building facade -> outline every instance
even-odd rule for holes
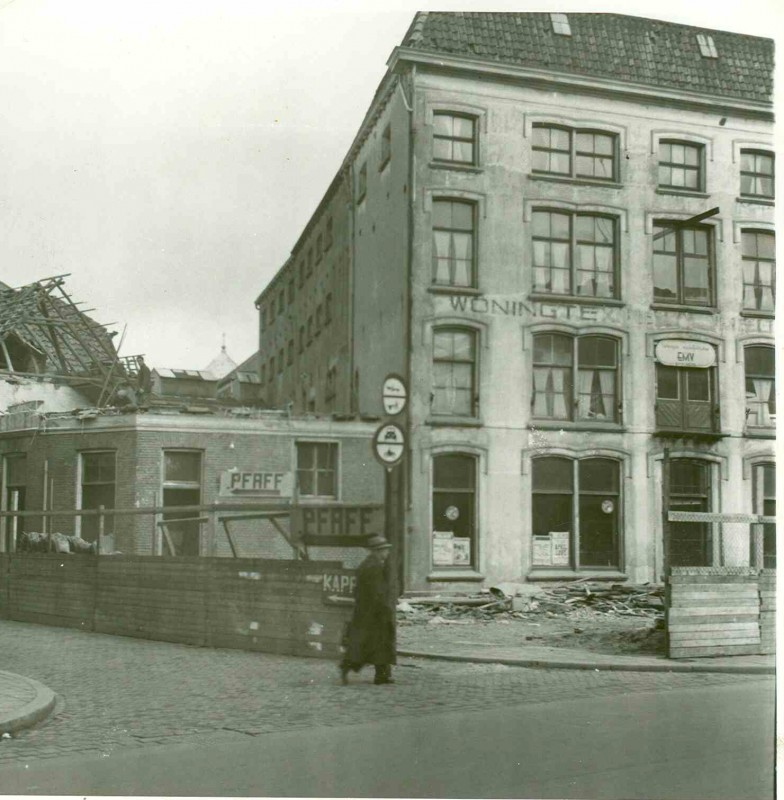
[[[402,542],[407,590],[426,591],[496,582],[593,576],[640,582],[660,579],[663,562],[663,496],[672,510],[771,513],[775,508],[775,398],[774,341],[775,269],[772,41],[613,14],[500,14],[420,12],[388,63],[388,69],[342,167],[284,267],[259,297],[261,381],[269,403],[297,409],[381,415],[381,382],[390,371],[404,376],[409,386],[406,524]],[[744,565],[750,558],[747,530],[696,523],[671,524],[671,565]],[[775,535],[766,535],[766,564],[775,564]],[[669,462],[669,487],[661,486],[665,451]]]

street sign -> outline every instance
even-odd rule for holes
[[[384,381],[382,391],[382,399],[384,410],[387,415],[394,416],[402,412],[406,406],[407,400],[407,391],[403,379],[399,376],[395,374],[389,374]]]
[[[397,425],[393,423],[385,423],[380,426],[374,435],[373,446],[374,453],[377,459],[387,467],[391,467],[397,464],[403,457],[405,446],[405,436],[403,430]]]

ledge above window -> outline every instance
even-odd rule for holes
[[[621,300],[613,298],[602,298],[577,295],[579,296],[542,293],[532,293],[528,295],[528,299],[533,301],[551,303],[585,304],[590,305],[603,305],[617,307],[621,307],[625,306],[625,302]]]
[[[775,311],[768,311],[748,309],[743,309],[740,313],[740,317],[753,318],[775,319]]]
[[[680,313],[685,312],[689,313],[710,314],[714,314],[718,313],[718,309],[714,307],[684,305],[675,303],[671,304],[665,303],[651,303],[650,308],[657,311],[672,311]]]
[[[736,202],[746,203],[771,207],[775,207],[775,200],[771,198],[744,196],[736,196]]]
[[[579,571],[575,571],[567,569],[562,570],[545,567],[532,567],[526,576],[528,580],[537,581],[545,581],[588,579],[599,581],[625,581],[629,579],[626,573],[616,570],[602,570],[598,568],[586,568]]]
[[[745,438],[764,439],[776,439],[776,430],[775,425],[771,427],[747,427],[744,432]]]
[[[655,194],[700,198],[708,198],[712,195],[704,192],[685,189],[684,190],[673,188],[656,187]]]
[[[460,162],[438,161],[429,161],[428,167],[432,169],[456,171],[460,171],[473,174],[480,174],[484,172],[483,168],[479,166]]]
[[[457,569],[455,570],[450,570],[434,571],[428,574],[427,581],[431,582],[452,581],[467,581],[480,582],[485,580],[485,576],[472,570],[463,570]]]
[[[470,287],[466,287],[450,286],[438,284],[431,284],[427,289],[428,292],[436,294],[461,295],[476,296],[480,296],[484,293],[478,289]]]
[[[627,432],[626,427],[619,423],[609,422],[603,423],[584,420],[575,421],[567,420],[541,419],[535,419],[529,423],[528,428],[532,430],[559,430],[580,432],[582,431],[599,432],[618,433],[622,434]]]
[[[623,188],[623,184],[616,181],[605,180],[576,177],[547,173],[537,173],[528,173],[529,180],[536,181],[542,181],[575,185],[597,187],[602,187],[614,189],[619,189]]]
[[[472,417],[450,416],[436,416],[430,415],[425,420],[425,424],[436,427],[451,427],[474,428],[479,428],[483,426],[483,422],[480,418]]]

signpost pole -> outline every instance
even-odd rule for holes
[[[663,451],[662,468],[662,518],[663,554],[662,575],[664,580],[667,580],[670,563],[670,524],[669,519],[670,493],[670,459],[669,446],[665,446]]]

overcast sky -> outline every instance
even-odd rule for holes
[[[414,2],[278,3],[219,0],[0,0],[0,280],[14,286],[56,274],[71,273],[66,284],[74,298],[97,310],[90,315],[120,331],[127,325],[122,354],[146,353],[152,366],[204,367],[219,350],[224,331],[229,353],[238,363],[257,349],[257,319],[253,301],[284,260],[337,170],[384,71],[385,62],[406,31],[414,13],[431,5]],[[431,7],[444,10],[613,11],[772,37],[784,24],[780,0],[645,2],[640,0],[524,4],[501,1],[483,8],[477,3],[437,2]]]

